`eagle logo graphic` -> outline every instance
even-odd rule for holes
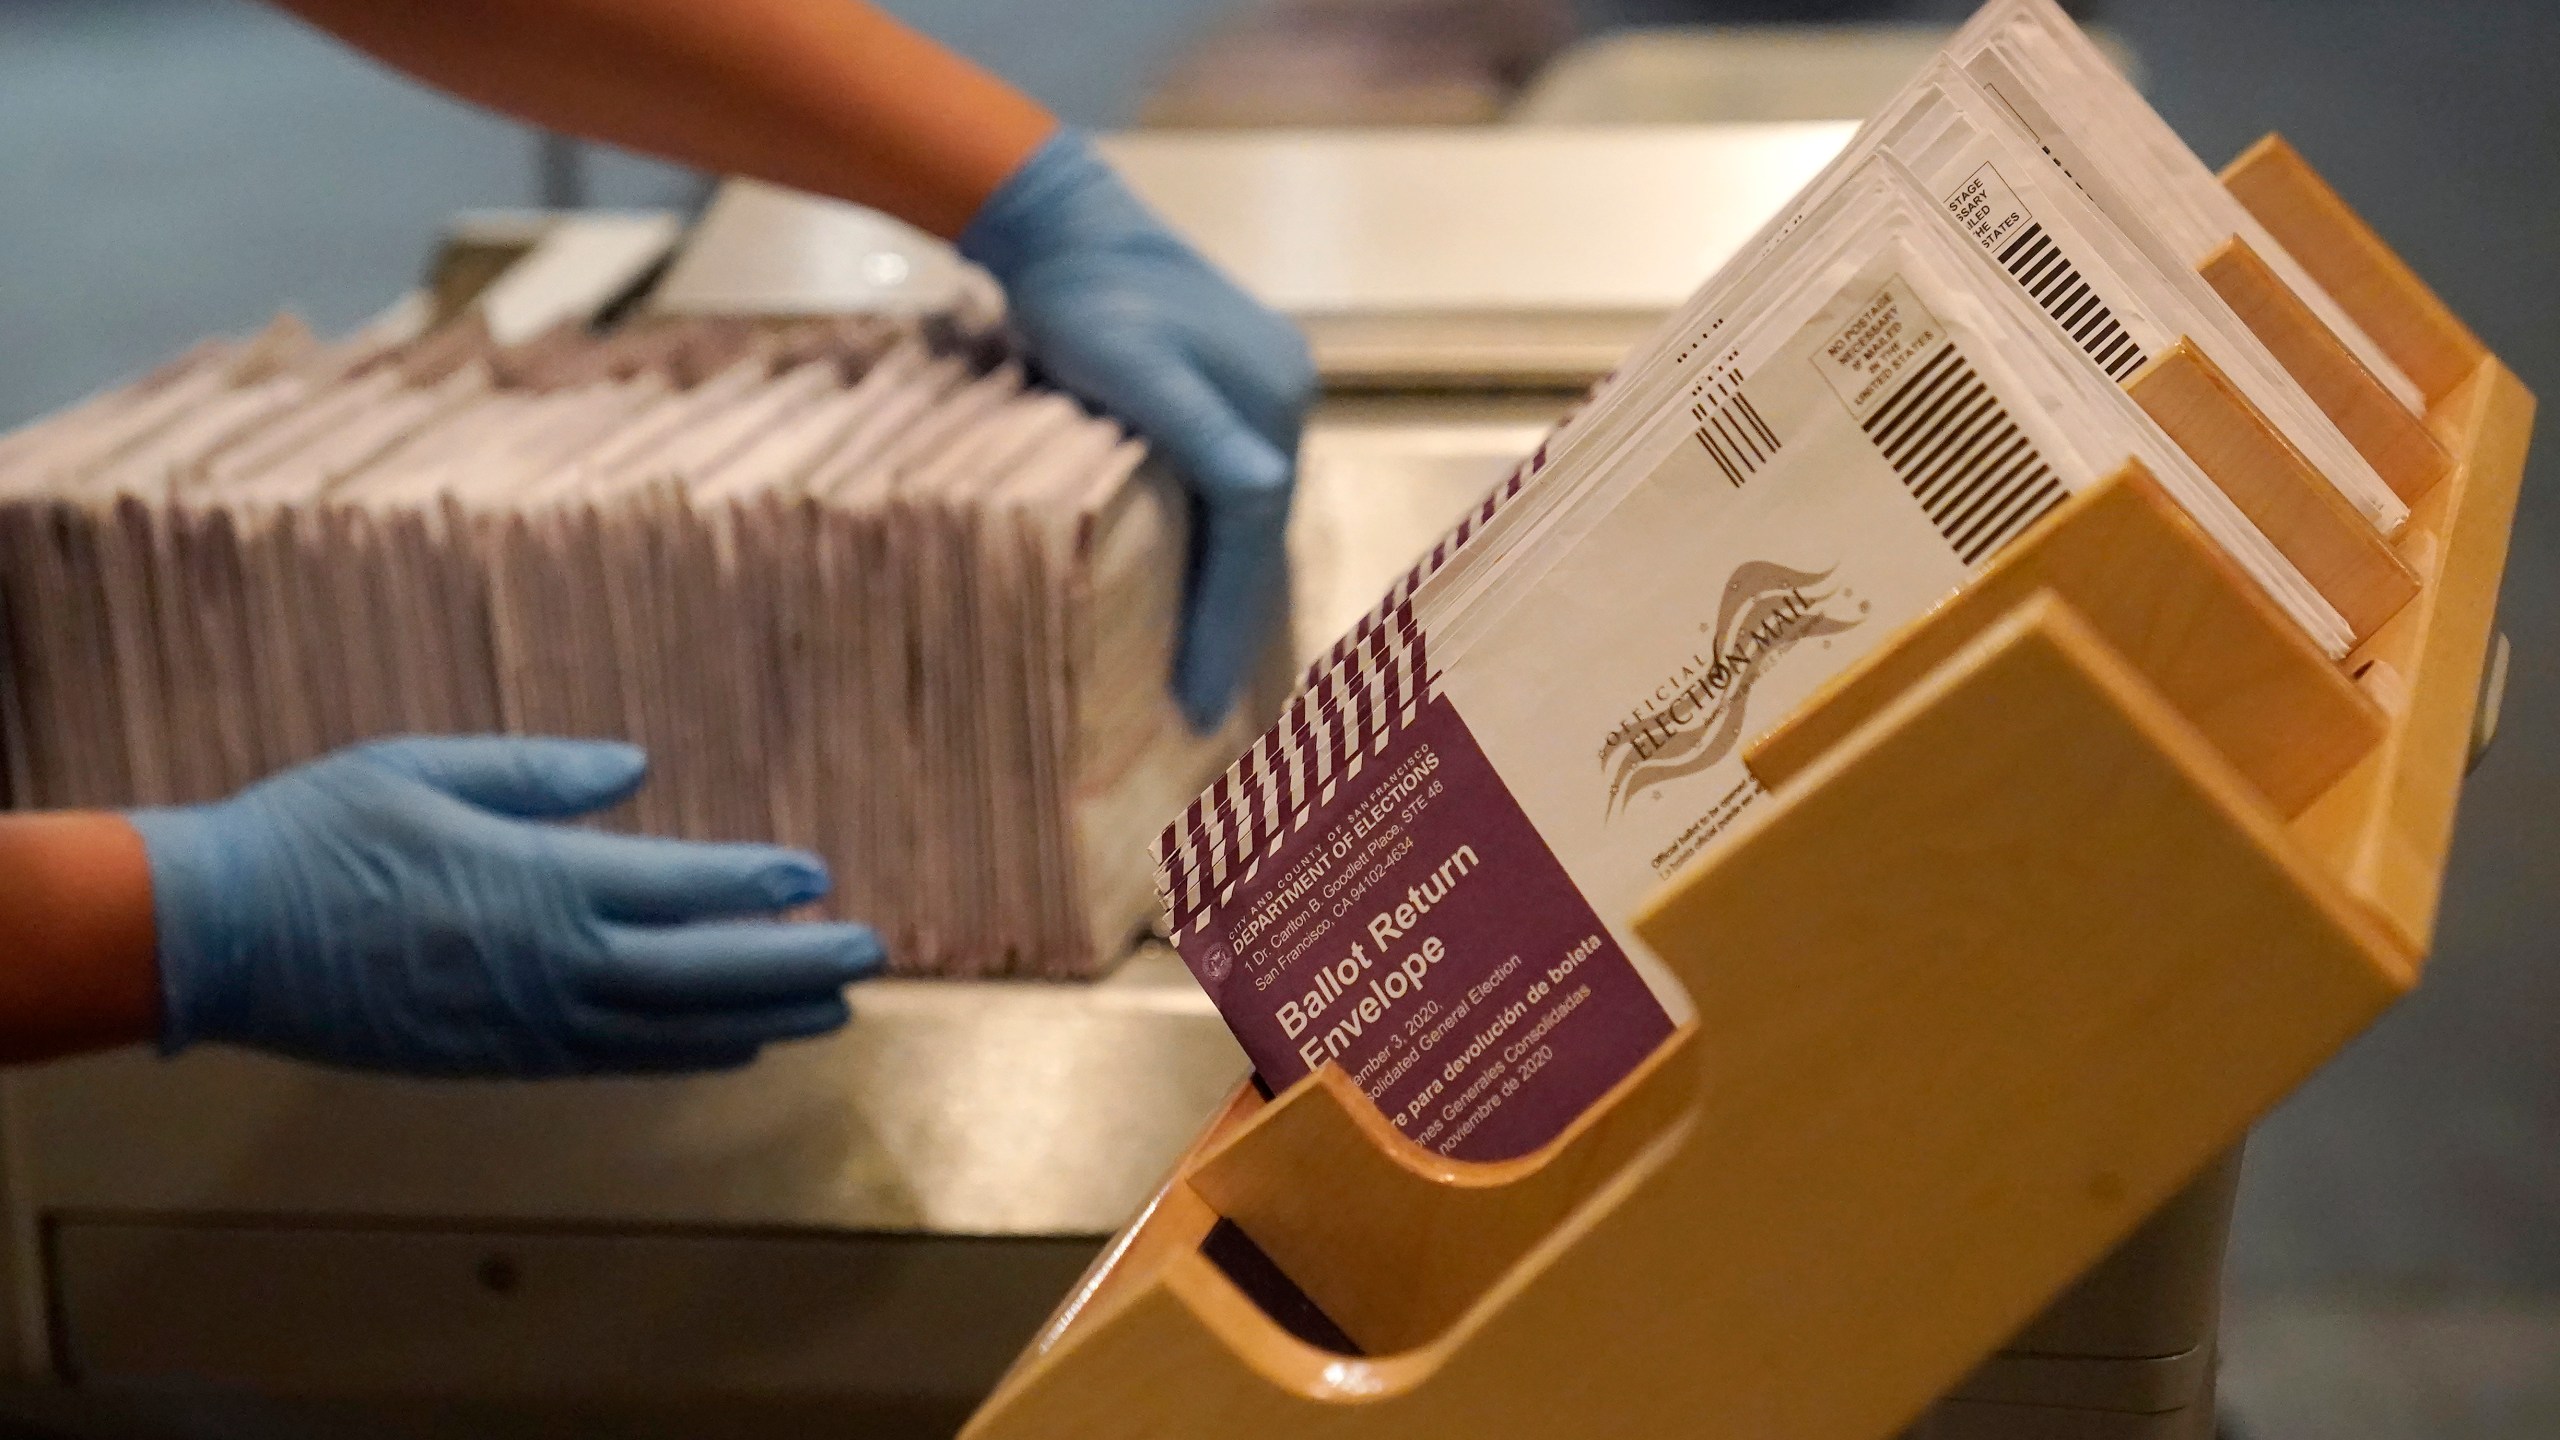
[[[1806,572],[1763,560],[1739,565],[1728,582],[1709,634],[1708,673],[1692,687],[1690,712],[1675,722],[1666,705],[1641,729],[1625,726],[1603,747],[1599,759],[1607,785],[1606,810],[1614,817],[1644,794],[1717,763],[1744,738],[1748,701],[1758,680],[1797,643],[1852,630],[1861,620],[1831,615],[1822,607],[1840,592],[1822,588],[1834,571]],[[1636,745],[1640,734],[1660,741],[1646,748]]]

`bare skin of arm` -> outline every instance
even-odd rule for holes
[[[159,996],[151,881],[141,838],[124,819],[107,813],[62,813],[0,817],[0,1063],[19,1063],[153,1038],[158,1032]]]
[[[1004,82],[861,0],[280,0],[282,7],[379,60],[459,96],[552,129],[670,158],[716,173],[738,173],[883,209],[944,238],[955,237],[994,190],[1059,126],[1055,116]]]

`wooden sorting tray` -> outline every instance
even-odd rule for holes
[[[1760,817],[1656,897],[1636,928],[1697,998],[1700,1016],[1544,1151],[1497,1165],[1453,1163],[1406,1142],[1335,1067],[1266,1102],[1241,1089],[1027,1351],[965,1432],[970,1439],[1720,1436],[1878,1440],[1912,1419],[2418,981],[2430,940],[2535,401],[2287,146],[2270,139],[2229,169],[2224,182],[2432,398],[2425,424],[2410,418],[2236,240],[2202,269],[2406,498],[2414,518],[2392,542],[2378,539],[2195,351],[2182,344],[2134,378],[2132,392],[2352,621],[2361,642],[2343,666],[2323,657],[2137,468],[2074,498],[1755,748],[1750,763],[1774,792]],[[1357,1347],[1309,1342],[1324,1327],[1264,1308],[1231,1278],[1239,1236]]]

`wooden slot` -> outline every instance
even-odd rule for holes
[[[1746,764],[1772,790],[1793,783],[1814,761],[1952,654],[2038,591],[2050,591],[2068,602],[2248,779],[2283,816],[2300,813],[2383,738],[2386,717],[2137,464],[2070,500],[1999,554],[1961,591],[1833,681],[1746,751]]]
[[[2295,379],[2401,499],[2413,502],[2449,474],[2453,461],[2424,423],[2397,399],[2242,238],[2235,237],[2212,253],[2198,269],[2205,279]]]
[[[2481,342],[2285,139],[2271,134],[2234,161],[2221,175],[2224,186],[2434,404],[2461,387],[2489,356]]]
[[[2250,403],[2207,356],[2183,339],[2136,374],[2126,388],[2146,411],[2344,618],[2357,641],[2369,636],[2417,594],[2418,580],[2378,532]]]
[[[2268,145],[2234,168],[2234,190],[2436,397],[2426,421],[2455,464],[2415,497],[2395,554],[2186,346],[2136,377],[2136,396],[2360,627],[2361,645],[2332,672],[2147,477],[2128,473],[2076,497],[1753,752],[1775,791],[1634,919],[1637,931],[1698,1004],[1694,1026],[1542,1155],[1487,1168],[1444,1165],[1403,1142],[1337,1072],[1301,1084],[1270,1106],[1241,1093],[972,1420],[963,1440],[1382,1440],[1783,1433],[1797,1440],[1873,1440],[1905,1426],[2413,984],[2430,938],[2535,403],[2494,358],[2455,374],[2469,338],[2290,151]],[[1374,1338],[1357,1357],[1299,1341],[1202,1254],[1201,1237],[1226,1217]],[[2227,284],[2265,289],[2246,258],[2222,256]],[[2360,671],[2381,703],[2337,688]],[[2277,753],[2298,738],[2318,760]]]
[[[1111,1307],[1110,1302],[1161,1276],[1185,1256],[1195,1255],[1219,1216],[1189,1188],[1185,1177],[1200,1157],[1262,1109],[1265,1104],[1250,1078],[1239,1082],[1177,1162],[1169,1178],[1068,1293],[992,1393],[1001,1396],[1012,1377],[1078,1326]]]
[[[1442,1159],[1408,1141],[1340,1069],[1331,1065],[1300,1082],[1193,1168],[1192,1188],[1246,1232],[1319,1307],[1369,1354],[1417,1348],[1445,1331],[1549,1231],[1695,1102],[1693,1026],[1681,1030],[1540,1152],[1501,1163],[1473,1164]],[[1343,1192],[1364,1196],[1357,1207],[1338,1203]],[[1323,1185],[1308,1185],[1311,1173],[1328,1176]]]
[[[2407,947],[2422,954],[2431,941],[2470,740],[2536,405],[2534,397],[2504,366],[2493,361],[2438,407],[2459,430],[2461,462],[2451,477],[2416,505],[2399,544],[2420,565],[2425,584],[2421,597],[2348,658],[2350,675],[2368,664],[2391,671],[2407,699],[2384,741],[2301,818],[2298,832],[2341,867],[2353,889],[2385,918]]]
[[[1557,1224],[1443,1334],[1418,1350],[1369,1358],[1329,1355],[1289,1338],[1194,1255],[1137,1284],[1026,1362],[965,1433],[971,1440],[1199,1436],[1236,1440],[1781,1433],[1803,1440],[1873,1440],[1906,1422],[2230,1144],[2241,1129],[2403,991],[2409,971],[2368,917],[2270,818],[2239,776],[2068,608],[2048,597],[2020,608],[1848,738],[1638,920],[1639,930],[1702,1004],[1693,1097],[1671,1125]],[[1363,1158],[1344,1149],[1298,1156],[1301,1182],[1346,1208],[1370,1203]]]

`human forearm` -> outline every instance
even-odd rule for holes
[[[0,817],[0,1063],[18,1063],[148,1039],[157,1032],[159,1001],[150,874],[141,838],[125,819],[105,813],[62,813]]]
[[[1009,85],[859,0],[576,0],[279,0],[284,7],[393,66],[466,98],[557,130],[600,139],[719,172],[746,174],[880,208],[947,238],[959,234],[989,194],[1057,127],[1055,117]]]

